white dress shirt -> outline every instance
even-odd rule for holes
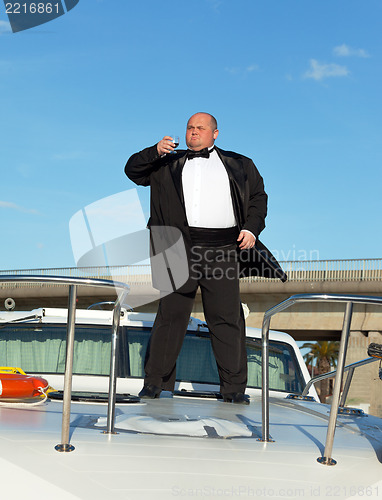
[[[223,164],[216,151],[214,149],[210,154],[210,158],[203,158],[199,157],[186,160],[182,173],[182,182],[186,214],[188,223],[191,227],[214,228],[227,228],[235,226],[236,224],[231,196],[229,180],[227,172]]]

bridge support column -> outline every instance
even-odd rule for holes
[[[350,406],[361,406],[364,410],[373,415],[382,417],[382,380],[379,379],[379,361],[355,369],[353,380],[349,392],[346,404]],[[382,343],[382,332],[378,331],[372,331],[368,332],[360,331],[351,331],[349,340],[348,351],[346,359],[346,365],[368,357],[367,350],[370,343]]]
[[[381,366],[381,362],[376,362],[371,364],[372,372],[372,377],[370,381],[371,389],[371,393],[370,414],[380,417],[382,417],[382,381],[379,377],[379,371]],[[373,331],[369,333],[369,343],[375,342],[376,343],[382,344],[382,331]]]

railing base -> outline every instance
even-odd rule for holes
[[[292,394],[288,394],[286,397],[286,399],[296,400],[309,401],[314,402],[317,400],[312,396],[300,395]]]
[[[338,414],[345,415],[355,415],[365,417],[369,416],[362,410],[363,409],[348,407],[340,407],[338,410]]]
[[[59,444],[55,446],[55,450],[59,452],[70,452],[75,450],[75,448],[73,445],[67,444]]]
[[[337,464],[336,460],[335,460],[331,458],[325,457],[320,457],[316,459],[318,462],[324,465],[333,466]]]

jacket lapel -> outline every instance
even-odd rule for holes
[[[175,188],[178,194],[180,201],[184,207],[184,200],[182,184],[182,171],[187,157],[186,155],[186,151],[180,151],[176,153],[177,158],[176,156],[175,160],[170,165],[170,170],[173,180]]]
[[[231,190],[231,194],[236,220],[240,229],[243,226],[246,216],[244,212],[245,196],[245,179],[244,170],[240,160],[236,154],[221,150],[215,146],[215,148],[226,169],[229,178]]]
[[[230,180],[234,182],[241,193],[244,193],[245,179],[243,167],[240,160],[237,156],[226,151],[221,150],[215,146],[215,148],[227,171]]]

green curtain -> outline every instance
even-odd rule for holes
[[[66,353],[66,327],[44,327],[43,331],[38,327],[32,329],[28,328],[9,327],[0,329],[0,366],[10,366],[22,368],[25,372],[36,373],[64,373]],[[76,327],[74,347],[73,373],[83,374],[108,375],[110,370],[110,328],[102,329],[93,326],[87,331]]]

